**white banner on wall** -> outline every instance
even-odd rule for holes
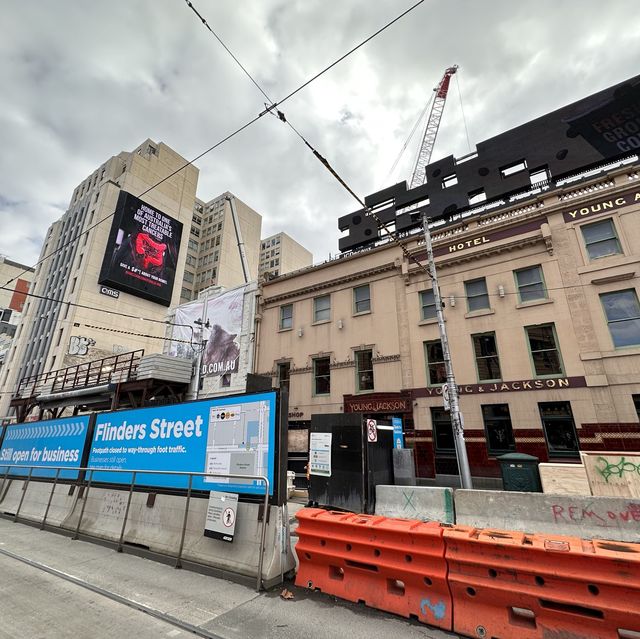
[[[169,354],[180,357],[193,357],[195,352],[190,343],[193,336],[193,344],[196,350],[202,345],[202,340],[206,339],[201,362],[201,376],[219,376],[238,372],[240,354],[239,337],[242,329],[243,309],[245,285],[224,293],[207,301],[206,313],[203,313],[204,299],[180,306],[176,310],[174,324],[184,324],[188,326],[174,326],[172,336],[182,342],[172,341],[170,347]],[[209,329],[205,329],[204,338],[199,325],[194,323],[204,317],[204,324],[209,323]],[[193,335],[189,326],[194,328]]]

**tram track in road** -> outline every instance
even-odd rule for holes
[[[22,563],[33,568],[58,578],[117,603],[121,604],[181,630],[206,639],[226,639],[219,635],[208,631],[198,626],[191,624],[145,604],[123,596],[47,565],[22,556],[0,547],[0,555]]]

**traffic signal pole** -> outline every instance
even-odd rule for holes
[[[427,215],[423,212],[422,217],[423,231],[427,249],[427,259],[432,282],[432,286],[436,310],[436,314],[442,348],[447,380],[447,384],[451,419],[455,445],[456,455],[460,478],[462,488],[473,488],[464,435],[463,417],[460,411],[458,390],[455,379],[451,358],[443,312],[443,307],[440,294],[430,232],[428,225],[429,221]]]

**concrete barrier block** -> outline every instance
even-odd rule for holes
[[[376,490],[376,503],[375,514],[388,517],[415,519],[423,521],[438,521],[451,524],[455,523],[453,492],[452,488],[434,487],[377,485]]]
[[[620,541],[637,542],[640,537],[640,500],[606,497],[476,490],[456,490],[455,499],[456,523],[481,528],[492,528],[533,533],[543,533],[575,536],[587,539],[602,539]]]

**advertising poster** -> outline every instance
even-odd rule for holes
[[[119,197],[102,265],[98,282],[116,289],[166,306],[170,305],[173,289],[182,232],[182,223],[130,194],[122,191]]]
[[[55,477],[56,473],[55,467],[80,467],[89,423],[89,416],[76,416],[68,418],[11,425],[7,426],[0,453],[0,463],[18,466],[10,470],[10,475],[27,476],[30,470],[28,466],[50,466],[54,469],[34,469],[32,477]],[[74,470],[62,470],[58,476],[62,479],[76,479],[79,473]],[[4,474],[8,468],[0,465],[0,473]]]
[[[210,328],[205,330],[206,345],[203,350],[201,376],[220,376],[225,374],[238,372],[240,355],[239,336],[242,330],[244,296],[246,287],[242,286],[208,300],[204,323],[209,322]],[[199,343],[202,339],[199,327],[194,322],[203,318],[204,300],[181,306],[176,309],[175,324],[186,324],[194,327],[194,340]],[[181,357],[193,357],[194,352],[190,345],[192,333],[188,327],[175,326],[173,332],[173,337],[184,341],[171,343],[169,354]]]
[[[108,472],[114,469],[127,470],[202,472],[267,476],[270,482],[270,493],[273,494],[275,457],[275,392],[223,398],[158,407],[97,414],[88,465],[102,471],[94,473],[94,482],[127,483],[131,481],[131,474]],[[193,477],[193,488],[197,490],[233,492],[264,495],[264,484],[258,480]],[[140,485],[173,488],[187,488],[188,476],[164,474],[140,474],[135,481]]]

